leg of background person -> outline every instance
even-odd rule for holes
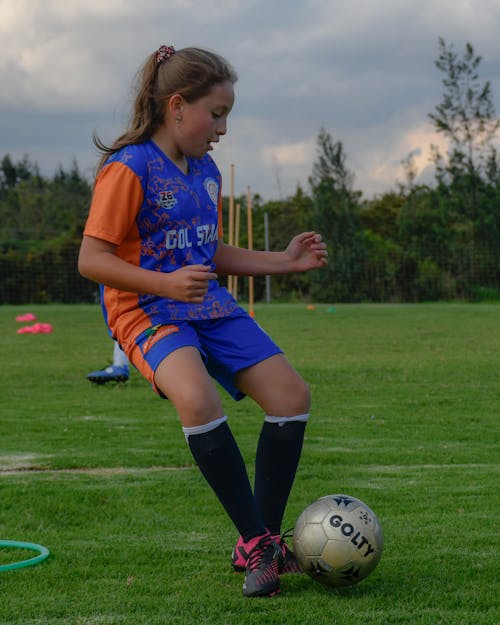
[[[113,365],[119,367],[128,367],[129,363],[128,359],[126,355],[121,348],[117,341],[114,341],[113,360]]]
[[[113,356],[113,361],[111,365],[99,370],[93,371],[87,374],[87,379],[96,384],[102,384],[113,381],[118,382],[124,382],[128,380],[129,376],[129,363],[127,357],[120,347],[116,340],[114,341]]]

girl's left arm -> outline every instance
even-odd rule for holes
[[[218,274],[246,276],[244,275],[264,275],[283,274],[293,272],[302,272],[323,267],[327,265],[327,253],[326,244],[322,242],[321,235],[314,232],[304,232],[294,237],[284,251],[278,252],[254,251],[227,245],[219,241],[214,260]]]

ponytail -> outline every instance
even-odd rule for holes
[[[102,154],[97,170],[100,170],[110,156],[127,145],[142,143],[149,140],[163,123],[165,106],[172,95],[179,93],[188,102],[193,102],[207,95],[216,84],[228,81],[234,84],[237,80],[236,72],[225,59],[213,52],[198,48],[186,48],[176,51],[170,46],[161,46],[158,50],[150,54],[136,76],[136,93],[133,109],[126,131],[115,140],[110,146],[106,146],[94,132],[93,142]]]

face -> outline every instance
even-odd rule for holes
[[[212,144],[217,143],[222,135],[226,134],[227,128],[227,118],[232,108],[234,101],[234,90],[231,82],[223,82],[215,85],[207,95],[191,103],[183,101],[180,106],[178,114],[180,119],[176,127],[176,142],[179,150],[186,156],[200,158],[213,149]]]

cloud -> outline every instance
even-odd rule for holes
[[[287,165],[295,165],[304,166],[311,161],[313,154],[313,145],[311,141],[304,141],[300,142],[268,146],[262,150],[266,164]]]
[[[423,176],[425,177],[431,165],[431,145],[437,146],[442,153],[446,153],[448,142],[443,136],[434,131],[427,125],[422,124],[405,132],[398,133],[390,138],[384,149],[372,149],[363,153],[363,160],[367,165],[363,176],[372,189],[382,193],[392,188],[398,183],[405,183],[405,174],[402,161],[411,155],[414,170],[418,180]]]
[[[202,11],[196,0],[151,0],[141,3],[131,0],[0,0],[0,84],[0,133],[3,151],[17,158],[27,153],[39,162],[43,173],[75,157],[84,171],[91,171],[97,157],[90,138],[95,128],[106,142],[122,131],[131,103],[131,84],[135,73],[148,54],[163,43],[177,46],[198,45],[217,50],[232,62],[239,74],[236,105],[229,119],[229,130],[214,155],[226,179],[231,162],[235,164],[237,192],[245,192],[248,184],[265,198],[294,193],[297,183],[306,187],[315,154],[315,138],[322,127],[343,143],[356,185],[368,195],[383,192],[401,178],[401,161],[411,150],[419,150],[415,163],[424,170],[432,132],[427,115],[441,98],[441,77],[435,65],[438,35],[455,44],[459,53],[468,40],[484,58],[479,70],[482,77],[491,81],[495,100],[500,96],[500,55],[498,45],[500,5],[497,0],[410,0],[404,3],[399,0],[273,0],[205,0]]]

